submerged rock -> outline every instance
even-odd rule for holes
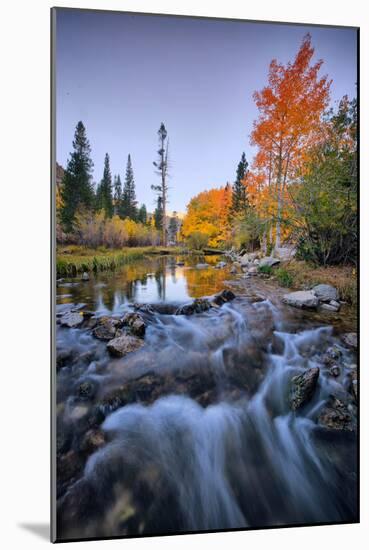
[[[316,309],[319,304],[319,300],[312,291],[295,291],[297,292],[292,292],[283,296],[283,300],[282,301],[288,305],[302,309]]]
[[[75,328],[79,326],[83,323],[84,319],[83,315],[81,313],[77,312],[67,312],[62,316],[60,320],[60,324],[69,328]]]
[[[327,284],[320,284],[313,287],[312,291],[318,299],[322,302],[338,301],[339,297],[338,292],[336,288],[331,285]]]
[[[122,320],[123,326],[129,327],[131,333],[136,336],[143,338],[145,334],[146,326],[145,321],[139,313],[132,312],[125,314]]]
[[[97,389],[97,384],[92,380],[84,380],[84,381],[80,383],[77,387],[77,394],[79,398],[86,401],[91,400],[93,399],[96,393]]]
[[[97,428],[95,428],[87,431],[85,435],[82,440],[80,448],[82,452],[86,452],[86,453],[90,454],[94,452],[105,444],[105,436],[103,431]]]
[[[90,278],[88,272],[84,272],[82,275],[81,279],[86,282],[89,281]]]
[[[129,353],[130,353],[139,349],[144,345],[142,339],[136,337],[128,334],[122,334],[122,335],[109,341],[107,345],[108,351],[113,355],[118,357],[122,357]]]
[[[318,367],[314,367],[309,369],[303,373],[292,378],[291,381],[290,406],[293,411],[297,410],[310,401],[314,393],[317,383],[319,376],[320,371]]]

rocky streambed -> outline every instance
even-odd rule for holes
[[[291,307],[284,298],[285,291],[260,278],[233,273],[234,264],[219,258],[200,263],[167,258],[154,277],[157,294],[146,297],[149,268],[139,281],[140,292],[122,295],[120,284],[115,284],[108,309],[101,296],[111,290],[107,280],[67,281],[59,286],[70,297],[60,300],[57,315],[57,457],[58,537],[63,539],[294,524],[352,521],[357,517],[357,376],[355,335],[342,307],[338,312]],[[167,299],[162,288],[169,289],[174,277],[188,292],[170,293],[179,299]]]

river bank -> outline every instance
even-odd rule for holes
[[[70,245],[57,248],[56,268],[57,277],[70,276],[74,276],[79,273],[94,271],[100,271],[113,270],[123,265],[142,258],[146,255],[186,254],[186,250],[181,247],[162,247],[158,246],[136,247],[128,247],[120,249],[109,249],[102,247],[95,249],[79,246]]]

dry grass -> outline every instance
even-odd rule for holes
[[[338,289],[341,300],[346,301],[355,306],[357,302],[357,273],[355,268],[351,266],[337,266],[319,267],[311,265],[303,261],[294,261],[283,264],[276,272],[278,280],[278,271],[282,276],[282,280],[284,274],[288,274],[287,279],[291,280],[291,288],[298,289],[309,289],[314,285],[323,283],[331,285]]]

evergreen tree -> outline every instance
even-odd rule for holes
[[[61,220],[63,227],[66,232],[72,231],[76,213],[78,209],[84,209],[88,210],[93,208],[94,198],[94,193],[91,181],[92,173],[93,163],[90,157],[91,150],[89,142],[86,135],[86,131],[82,121],[79,121],[76,127],[73,144],[73,151],[70,156],[63,178],[61,195],[62,201],[61,216]]]
[[[146,225],[147,223],[147,210],[145,204],[142,204],[138,212],[138,221]]]
[[[232,191],[232,209],[231,209],[233,213],[244,213],[248,207],[249,203],[247,195],[247,191],[244,183],[243,183],[247,176],[248,170],[248,163],[246,159],[245,153],[242,153],[241,159],[238,165],[236,175],[236,179],[233,186]]]
[[[162,201],[162,197],[159,195],[157,199],[157,206],[154,213],[154,217],[155,225],[156,229],[161,230],[163,229],[163,212]]]
[[[122,203],[122,188],[121,181],[119,173],[114,179],[114,213],[119,216],[121,215]]]
[[[110,161],[108,153],[106,153],[104,161],[104,166],[103,177],[97,189],[96,198],[96,206],[98,210],[104,209],[107,217],[112,217],[113,213],[113,207],[112,178],[110,168]]]
[[[176,212],[173,212],[173,216],[171,217],[169,222],[168,231],[169,239],[174,242],[178,241],[177,240],[177,234],[179,226]]]
[[[161,224],[162,232],[162,244],[166,247],[167,235],[167,229],[166,210],[168,199],[168,186],[167,182],[168,170],[168,150],[169,140],[167,140],[167,131],[163,122],[161,124],[158,133],[159,145],[158,156],[158,160],[152,164],[156,167],[156,171],[161,180],[159,185],[152,185],[152,189],[156,191],[161,200],[162,218]]]
[[[131,159],[130,153],[127,160],[126,172],[124,186],[122,196],[122,218],[128,217],[133,220],[137,220],[137,203],[136,199],[134,177]]]

